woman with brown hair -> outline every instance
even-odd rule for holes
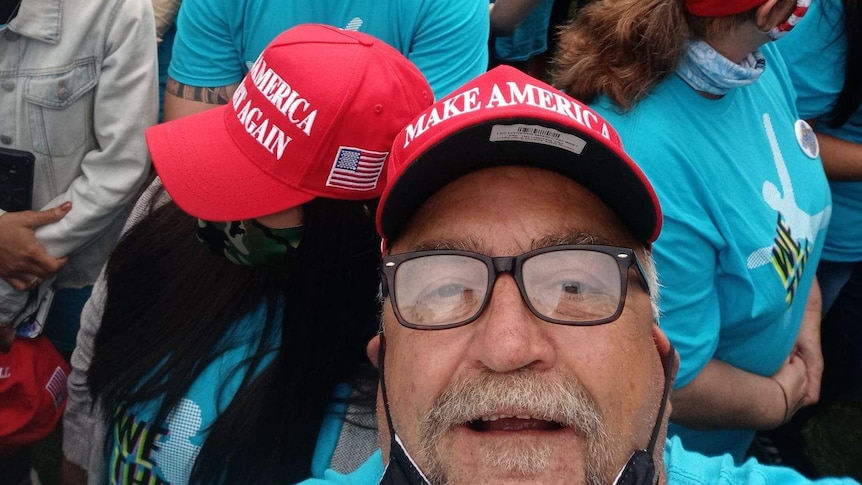
[[[664,231],[652,249],[662,282],[661,325],[681,354],[681,366],[674,390],[670,434],[679,436],[686,447],[711,456],[729,452],[740,462],[757,429],[769,429],[789,420],[800,407],[817,402],[822,365],[819,341],[819,290],[814,276],[831,210],[828,188],[811,128],[796,115],[795,94],[782,59],[770,42],[792,28],[807,11],[807,0],[600,0],[587,5],[562,35],[554,82],[574,97],[588,100],[612,124],[654,185],[664,209]]]

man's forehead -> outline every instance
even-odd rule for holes
[[[458,250],[469,251],[488,255],[493,249],[493,242],[484,237],[466,236],[451,238],[431,238],[414,241],[404,250],[408,252],[436,250]],[[575,228],[532,239],[529,247],[520,249],[525,251],[561,245],[619,245],[620,241],[613,241],[603,236]]]
[[[396,241],[388,241],[388,247],[396,253],[427,249],[462,249],[495,256],[518,253],[549,246],[564,244],[598,244],[637,248],[641,247],[610,208],[594,193],[574,180],[553,171],[533,167],[512,165],[482,169],[462,176],[437,190],[407,218],[405,226]]]

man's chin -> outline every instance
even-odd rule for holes
[[[513,431],[509,430],[478,430],[462,425],[450,429],[436,447],[436,457],[428,457],[434,464],[429,472],[432,483],[446,483],[453,485],[484,483],[504,484],[509,483],[529,484],[585,483],[585,463],[583,459],[586,452],[585,439],[570,428],[565,427],[547,430],[530,429]]]

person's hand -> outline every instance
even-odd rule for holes
[[[808,318],[807,314],[802,323],[793,352],[799,358],[804,361],[807,375],[807,383],[800,408],[818,403],[824,364],[821,345],[820,332],[820,316]]]
[[[61,485],[86,485],[88,480],[88,474],[87,470],[72,462],[66,459],[62,460],[61,479]]]
[[[0,353],[8,353],[13,345],[16,333],[14,327],[11,325],[2,324],[4,325],[0,325]]]
[[[43,279],[53,277],[66,262],[66,258],[56,258],[50,255],[34,237],[34,228],[60,221],[71,210],[71,202],[66,202],[57,207],[40,211],[7,212],[0,216],[0,276],[10,284],[16,291],[25,291],[38,285]]]
[[[802,406],[812,405],[818,403],[824,364],[821,343],[821,298],[819,286],[815,280],[808,298],[806,308],[793,352],[799,356],[805,363],[807,371],[807,384]]]
[[[807,388],[808,374],[805,361],[794,350],[779,370],[771,377],[781,389],[781,394],[776,394],[779,396],[776,401],[776,409],[780,409],[782,413],[776,413],[775,425],[776,427],[789,421],[792,417],[803,405]],[[781,414],[780,418],[777,414]]]

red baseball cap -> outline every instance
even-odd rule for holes
[[[47,436],[57,425],[65,408],[67,393],[67,377],[70,370],[69,366],[46,337],[40,336],[34,339],[17,338],[8,353],[0,353],[0,452],[9,451],[35,442]]]
[[[712,18],[733,15],[744,12],[764,3],[767,0],[685,0],[684,3],[687,11],[693,15],[704,17]]]
[[[418,69],[398,51],[370,35],[323,25],[305,24],[286,30],[267,46],[238,87],[229,104],[149,128],[145,134],[156,170],[171,197],[185,212],[204,220],[227,221],[254,218],[286,210],[319,197],[354,200],[378,198],[383,188],[380,178],[394,136],[417,114],[433,102],[432,90]]]
[[[660,205],[651,184],[636,164],[623,150],[619,136],[605,120],[585,105],[554,88],[511,67],[501,66],[477,77],[426,110],[395,138],[386,175],[386,188],[378,207],[377,218],[378,231],[385,240],[396,237],[411,214],[436,191],[452,181],[469,173],[494,166],[513,165],[531,166],[551,170],[571,178],[595,194],[613,210],[634,236],[649,246],[659,235],[662,219]]]

